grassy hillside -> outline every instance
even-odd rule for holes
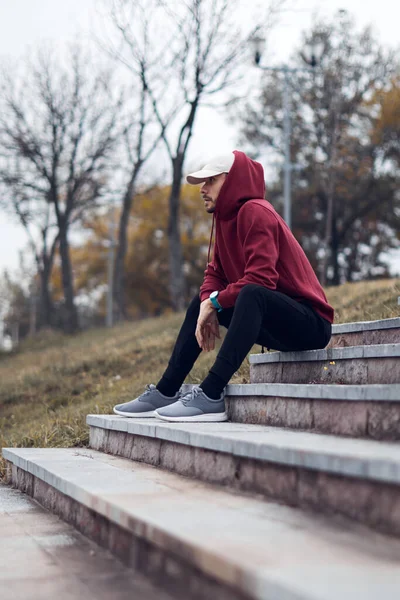
[[[73,337],[65,337],[59,334],[46,334],[25,342],[14,355],[0,358],[0,447],[24,446],[28,447],[77,446],[88,444],[88,434],[84,419],[88,413],[110,413],[114,404],[132,399],[142,392],[147,383],[157,383],[166,365],[184,314],[146,320],[136,323],[119,325],[110,330],[104,328],[86,332]],[[335,323],[395,317],[400,315],[397,299],[400,294],[400,279],[355,283],[327,289],[328,300],[336,309]],[[214,360],[216,352],[202,354],[187,381],[200,383]],[[248,382],[249,373],[248,360],[242,365],[232,382]],[[252,352],[259,352],[261,347],[255,346]]]

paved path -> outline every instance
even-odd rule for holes
[[[82,598],[89,600],[172,600],[171,596],[152,586],[146,579],[128,569],[108,552],[92,542],[57,517],[49,513],[29,497],[0,483],[0,600],[77,600]]]

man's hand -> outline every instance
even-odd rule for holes
[[[210,299],[206,299],[201,303],[199,316],[197,322],[196,333],[195,333],[198,344],[205,351],[212,351],[215,347],[215,339],[216,337],[220,338],[219,325],[216,310]]]

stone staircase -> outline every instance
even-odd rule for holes
[[[231,423],[166,423],[151,419],[129,419],[112,415],[89,415],[90,449],[2,449],[8,465],[8,480],[129,564],[180,599],[263,600],[396,600],[400,595],[400,318],[334,326],[330,346],[325,350],[290,353],[272,352],[250,356],[251,384],[228,385],[226,400]]]
[[[389,319],[363,322],[358,322],[332,325],[332,338],[327,348],[337,347],[398,343],[400,340],[400,318],[393,318]]]

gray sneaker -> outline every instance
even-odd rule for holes
[[[156,409],[168,406],[168,405],[176,402],[180,396],[180,391],[173,397],[168,397],[161,394],[154,384],[146,385],[146,391],[137,398],[128,402],[114,406],[113,412],[122,416],[138,418],[147,417],[154,417]]]
[[[165,421],[179,422],[180,421],[203,422],[220,422],[228,419],[225,409],[224,394],[217,400],[212,399],[207,396],[200,387],[194,386],[191,391],[172,404],[163,408],[155,410],[155,416]]]

